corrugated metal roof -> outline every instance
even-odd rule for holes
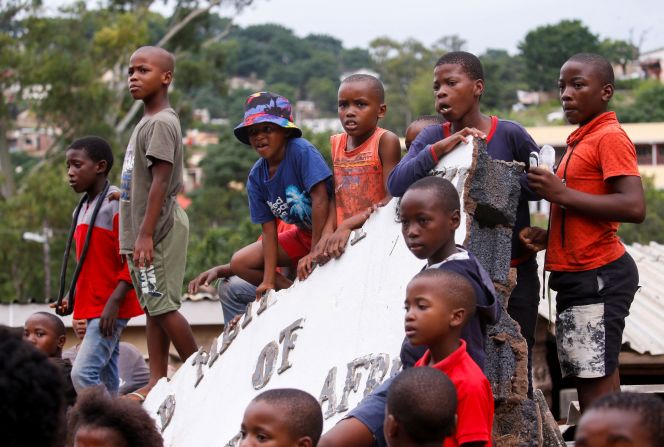
[[[664,123],[660,122],[654,123],[640,123],[620,124],[634,144],[660,144],[664,143]],[[566,126],[543,126],[527,127],[526,129],[538,145],[549,144],[555,146],[565,146],[567,137],[578,127],[576,126],[564,125]]]
[[[626,324],[623,336],[623,344],[635,351],[642,354],[660,355],[664,354],[664,245],[651,241],[648,245],[635,244],[627,246],[627,250],[637,263],[639,272],[641,288],[637,293],[630,309],[630,314],[626,320]],[[546,319],[549,320],[549,305],[547,300],[541,300],[539,306],[539,314]],[[551,290],[551,320],[555,322],[555,298],[556,292]],[[540,268],[540,279],[543,263],[544,253],[542,252],[537,255]]]

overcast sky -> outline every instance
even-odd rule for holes
[[[445,1],[440,0],[254,0],[254,4],[235,17],[236,23],[245,26],[250,24],[279,23],[291,29],[300,37],[313,33],[323,33],[337,37],[348,47],[366,47],[373,38],[386,35],[401,41],[411,36],[429,46],[444,35],[457,34],[467,41],[467,50],[479,54],[490,48],[502,48],[516,54],[518,44],[528,31],[540,25],[556,23],[563,19],[579,19],[601,38],[629,40],[631,31],[635,44],[642,40],[641,50],[646,51],[664,47],[664,0],[478,0]],[[48,9],[71,2],[66,0],[44,0]],[[168,13],[168,6],[163,6],[163,0],[158,0],[155,7],[163,13]],[[216,11],[228,16],[232,10],[223,7]],[[94,4],[95,0],[88,0],[88,4]]]

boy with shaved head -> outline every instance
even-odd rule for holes
[[[522,240],[532,249],[546,248],[545,269],[551,271],[549,286],[556,291],[556,331],[558,355],[563,375],[575,378],[582,412],[598,397],[620,390],[618,363],[625,320],[639,283],[637,266],[616,234],[621,222],[641,223],[646,213],[644,193],[638,168],[635,146],[621,127],[614,112],[608,111],[608,104],[614,92],[614,74],[610,63],[601,55],[581,53],[573,56],[562,66],[558,83],[561,103],[568,122],[579,126],[567,139],[567,148],[555,173],[532,167],[527,174],[530,187],[551,203],[550,231],[527,227],[521,234]]]
[[[150,380],[146,386],[129,395],[141,402],[159,379],[166,376],[169,344],[171,340],[183,361],[196,351],[197,347],[189,324],[179,312],[188,241],[188,217],[176,202],[176,194],[182,189],[183,163],[182,135],[178,116],[169,104],[168,89],[173,78],[174,56],[164,49],[156,47],[141,47],[131,55],[128,70],[128,85],[132,98],[144,102],[144,116],[133,130],[125,155],[121,181],[120,216],[120,252],[127,257],[133,282],[140,302],[146,313],[146,330],[150,369]]]

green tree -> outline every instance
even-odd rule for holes
[[[647,212],[645,220],[640,224],[622,224],[618,232],[618,234],[626,244],[638,243],[647,244],[652,241],[664,243],[664,191],[655,187],[653,178],[644,176],[643,181],[646,203]]]
[[[629,123],[630,122],[655,122],[664,121],[664,85],[654,80],[642,82],[635,91],[633,104],[616,108],[616,112],[621,122]]]
[[[594,34],[579,20],[563,20],[556,24],[540,26],[528,32],[519,47],[525,63],[525,80],[529,87],[536,90],[545,91],[555,90],[559,76],[560,68],[567,59],[576,53],[585,52],[597,53],[599,49],[599,41],[598,36]]]
[[[523,61],[521,57],[517,56],[510,56],[508,52],[504,50],[492,49],[487,49],[485,53],[479,57],[482,63],[485,77],[485,89],[482,98],[482,102],[483,108],[490,110],[507,111],[517,102],[516,90],[527,88],[526,84],[522,81],[520,76],[523,71]]]
[[[617,64],[621,66],[622,72],[623,75],[627,74],[627,65],[632,61],[638,60],[639,54],[639,49],[631,43],[623,40],[614,40],[608,38],[601,41],[599,48],[599,52],[613,64]]]

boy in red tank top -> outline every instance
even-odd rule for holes
[[[339,258],[345,250],[351,231],[362,226],[373,210],[373,206],[382,206],[388,203],[391,198],[386,186],[388,176],[401,157],[401,149],[398,137],[392,132],[378,127],[378,121],[385,116],[387,109],[383,85],[376,77],[365,74],[355,74],[343,79],[338,92],[338,115],[344,129],[344,133],[331,136],[331,152],[332,156],[335,188],[334,212],[330,210],[330,219],[336,218],[336,230],[326,240],[323,255],[315,260],[321,264],[332,258]],[[307,277],[311,269],[298,269],[298,277],[302,279]],[[334,228],[331,224],[327,228]]]

